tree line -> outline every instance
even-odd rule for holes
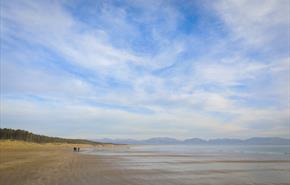
[[[91,140],[79,139],[70,139],[55,137],[51,137],[42,135],[38,135],[24,130],[16,129],[18,130],[6,128],[0,128],[0,139],[3,140],[20,140],[29,142],[42,143],[60,143],[79,144],[100,144],[99,142],[89,141]]]

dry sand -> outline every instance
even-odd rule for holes
[[[114,159],[103,159],[97,156],[84,155],[71,151],[74,145],[62,144],[36,144],[21,142],[2,141],[0,144],[1,149],[0,164],[0,184],[3,185],[83,185],[91,185],[120,184],[118,185],[126,184],[126,180],[122,180],[123,176],[122,171],[111,167]],[[82,148],[87,147],[93,147],[86,145],[77,145]],[[109,178],[113,176],[115,178]]]

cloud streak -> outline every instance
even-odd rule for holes
[[[50,134],[69,137],[71,133],[77,133],[77,137],[130,137],[141,138],[173,135],[178,138],[195,137],[208,138],[226,136],[232,137],[275,136],[288,137],[289,105],[289,80],[289,49],[289,34],[289,6],[285,6],[286,2],[268,1],[260,7],[258,1],[240,2],[217,1],[213,4],[204,1],[204,7],[192,2],[182,4],[175,2],[165,2],[151,3],[144,1],[118,3],[114,1],[83,2],[82,8],[75,2],[15,1],[4,1],[1,16],[3,27],[1,34],[2,45],[1,50],[1,126],[28,129]]]

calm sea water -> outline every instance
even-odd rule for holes
[[[128,170],[129,174],[133,171],[133,176],[128,175],[128,178],[132,178],[136,184],[158,184],[163,185],[170,184],[174,185],[191,184],[221,184],[225,185],[230,184],[234,185],[245,184],[253,184],[257,185],[268,184],[290,184],[290,161],[289,146],[213,146],[169,145],[142,145],[120,148],[87,150],[85,153],[90,154],[118,158],[116,166],[124,171]]]

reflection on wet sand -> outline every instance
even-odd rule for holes
[[[273,148],[268,148],[269,152],[265,151],[265,145],[262,152],[257,151],[258,146],[252,147],[256,151],[241,152],[246,148],[241,148],[241,150],[236,150],[236,148],[232,148],[223,149],[223,146],[217,147],[205,146],[200,148],[192,146],[183,146],[185,151],[178,151],[179,146],[159,146],[158,151],[155,146],[136,146],[129,149],[111,150],[101,150],[87,151],[86,153],[100,156],[116,161],[115,167],[126,173],[126,178],[130,181],[140,184],[174,184],[178,185],[203,184],[215,184],[219,185],[236,184],[266,184],[289,184],[290,174],[290,159],[287,153],[288,147],[286,146],[275,153],[272,152]],[[204,151],[205,147],[212,148],[208,151]],[[170,147],[170,151],[165,149]],[[163,147],[164,151],[159,149]],[[176,152],[173,148],[176,147]]]

